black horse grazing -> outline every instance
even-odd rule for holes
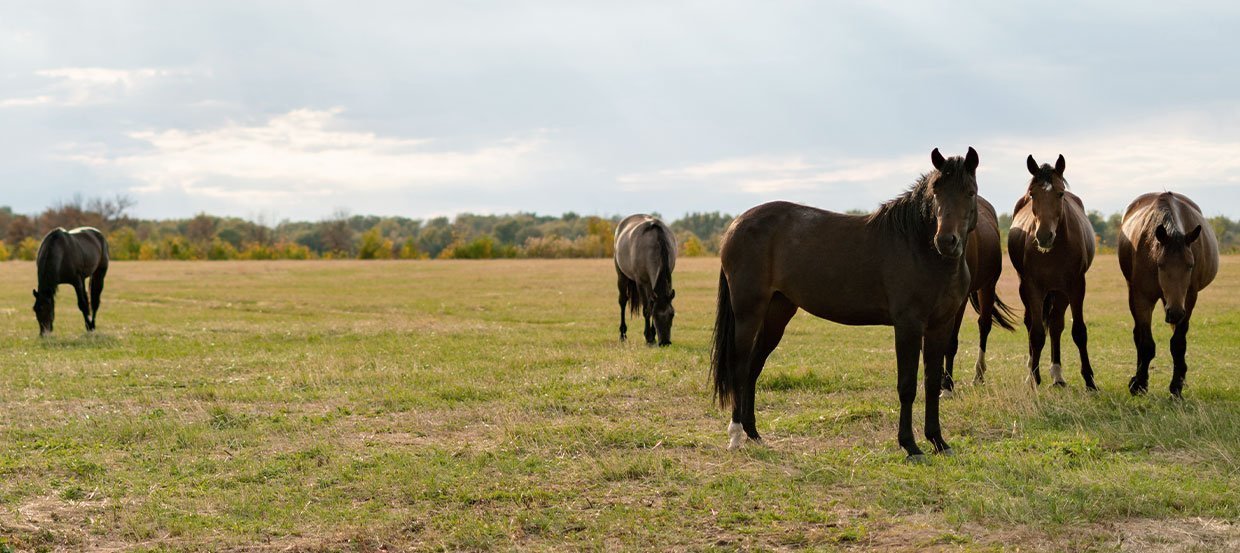
[[[1185,357],[1189,324],[1200,291],[1208,286],[1216,276],[1220,263],[1217,241],[1210,224],[1193,201],[1185,196],[1171,192],[1143,194],[1130,204],[1124,217],[1118,243],[1118,257],[1122,272],[1128,284],[1130,310],[1134,321],[1133,336],[1137,351],[1137,369],[1129,384],[1130,393],[1135,395],[1147,391],[1149,365],[1155,354],[1155,345],[1150,328],[1152,311],[1161,299],[1165,309],[1165,322],[1175,327],[1170,346],[1173,362],[1173,372],[1169,389],[1173,396],[1180,397],[1187,371]]]
[[[38,288],[33,291],[35,303],[33,308],[40,327],[40,335],[51,333],[53,329],[55,296],[59,284],[71,284],[75,289],[79,308],[83,315],[87,331],[93,331],[108,266],[108,244],[102,233],[94,228],[83,227],[69,231],[59,228],[50,231],[43,240],[37,254]],[[90,289],[88,298],[85,280],[90,278]]]
[[[887,202],[871,215],[846,215],[786,202],[775,202],[759,205],[738,217],[724,234],[712,363],[715,396],[724,407],[732,406],[729,449],[739,448],[745,436],[761,444],[754,413],[755,386],[767,358],[781,340],[785,327],[799,308],[821,318],[849,325],[894,325],[900,411],[898,441],[913,461],[924,459],[911,430],[920,354],[924,352],[926,399],[925,435],[938,453],[950,451],[939,426],[939,401],[943,362],[969,287],[970,275],[965,256],[967,240],[977,221],[977,154],[971,147],[965,157],[944,158],[936,148],[931,154],[934,170],[920,178],[907,193]]]
[[[1061,154],[1053,168],[1048,164],[1038,165],[1031,154],[1027,159],[1027,168],[1032,176],[1026,192],[1015,205],[1008,240],[1008,255],[1020,279],[1019,290],[1025,311],[1024,320],[1028,332],[1030,384],[1035,387],[1041,383],[1039,364],[1048,329],[1051,337],[1051,359],[1050,374],[1054,386],[1067,386],[1062,377],[1060,340],[1067,308],[1071,307],[1073,320],[1071,335],[1080,355],[1082,376],[1087,389],[1096,390],[1087,348],[1087,329],[1083,316],[1083,303],[1086,292],[1086,273],[1092,263],[1095,251],[1095,235],[1080,198],[1066,190],[1067,183],[1063,175],[1067,164]]]
[[[625,314],[626,303],[631,303],[631,311],[635,317],[640,305],[645,322],[644,336],[648,344],[654,344],[657,336],[659,346],[671,345],[671,331],[674,314],[672,303],[675,293],[672,287],[672,275],[676,259],[676,241],[670,229],[661,221],[648,215],[634,214],[621,221],[615,232],[614,260],[618,279],[620,314],[620,339],[625,341],[627,329]]]

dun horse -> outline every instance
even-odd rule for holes
[[[1094,231],[1086,215],[1080,198],[1068,191],[1064,173],[1066,162],[1061,154],[1053,168],[1048,164],[1038,165],[1031,154],[1027,159],[1027,169],[1032,175],[1026,194],[1017,201],[1008,239],[1008,250],[1011,261],[1020,278],[1020,293],[1025,312],[1024,320],[1029,336],[1029,358],[1030,382],[1035,386],[1041,383],[1039,364],[1048,328],[1051,336],[1051,377],[1055,386],[1066,386],[1062,376],[1060,339],[1064,326],[1065,312],[1070,305],[1072,312],[1072,337],[1080,353],[1081,373],[1087,388],[1096,390],[1087,349],[1087,331],[1082,312],[1086,288],[1085,275],[1091,264],[1095,253]]]
[[[1128,284],[1130,309],[1134,322],[1133,336],[1137,351],[1136,373],[1129,382],[1129,390],[1134,395],[1147,391],[1149,365],[1155,354],[1155,345],[1150,328],[1152,311],[1160,299],[1165,307],[1165,321],[1175,327],[1170,346],[1174,367],[1169,389],[1172,396],[1181,397],[1187,369],[1185,357],[1190,319],[1200,291],[1207,287],[1217,274],[1219,263],[1218,243],[1211,226],[1193,201],[1180,194],[1166,192],[1143,194],[1127,208],[1118,242],[1119,264]]]
[[[33,291],[35,302],[33,309],[40,327],[40,334],[45,335],[53,331],[55,300],[58,284],[70,284],[75,290],[79,309],[83,315],[87,331],[93,331],[108,266],[108,248],[106,240],[100,231],[88,226],[69,231],[59,228],[52,230],[44,237],[37,254],[38,288]],[[87,277],[90,285],[88,297],[86,285]]]
[[[786,202],[771,202],[751,209],[732,222],[723,239],[712,365],[715,395],[724,407],[732,406],[729,448],[739,448],[745,436],[761,444],[755,421],[755,385],[768,357],[781,340],[785,327],[799,308],[821,318],[849,325],[894,325],[900,411],[898,441],[912,460],[924,459],[912,433],[912,409],[916,394],[919,357],[924,345],[926,399],[925,435],[938,453],[951,450],[941,433],[938,410],[943,361],[950,345],[955,319],[966,298],[970,278],[964,254],[969,234],[976,226],[978,154],[970,147],[967,156],[945,159],[936,148],[931,154],[934,171],[922,176],[907,193],[887,202],[871,215],[846,215]]]
[[[986,351],[989,333],[995,323],[1007,330],[1014,330],[1012,310],[997,295],[996,286],[1002,271],[1002,253],[995,209],[986,199],[977,196],[977,227],[970,235],[967,245],[966,254],[971,280],[969,287],[969,301],[978,314],[979,338],[979,350],[975,368],[974,384],[983,383],[986,370]],[[954,390],[953,372],[954,360],[959,345],[958,334],[965,310],[963,303],[955,320],[955,326],[945,363],[942,397],[951,398]]]
[[[658,337],[659,346],[671,345],[671,333],[674,310],[672,304],[675,294],[672,284],[672,273],[675,266],[677,246],[673,233],[662,221],[648,215],[634,214],[621,221],[615,232],[614,260],[618,279],[620,314],[620,340],[626,340],[627,326],[625,320],[626,303],[631,305],[632,314],[635,318],[639,308],[645,321],[644,336],[647,343],[653,345]]]

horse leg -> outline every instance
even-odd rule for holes
[[[953,334],[957,334],[962,313],[958,313],[953,319],[929,323],[924,338],[923,352],[925,367],[925,416],[924,425],[925,435],[938,453],[950,453],[950,447],[942,437],[939,416],[939,386],[943,376],[944,351],[952,349]]]
[[[1196,298],[1196,292],[1190,289],[1186,302],[1186,313],[1184,318],[1176,327],[1170,342],[1170,350],[1172,355],[1174,368],[1170,386],[1170,393],[1177,398],[1182,397],[1182,391],[1188,367],[1185,358],[1190,320]]]
[[[735,328],[733,356],[730,362],[735,367],[744,367],[748,370],[756,338],[761,329],[763,316],[767,308],[767,301],[739,301],[734,292],[733,301],[733,310],[735,317]],[[746,413],[747,398],[753,397],[755,392],[749,389],[757,381],[748,374],[736,374],[738,385],[738,392],[733,403],[732,418],[728,428],[729,442],[729,449],[734,450],[740,447],[746,435],[744,424]]]
[[[901,406],[898,430],[898,442],[908,455],[908,460],[916,462],[924,459],[922,451],[918,448],[911,429],[912,409],[916,396],[918,364],[923,338],[923,331],[920,324],[913,322],[895,326],[895,341],[898,379],[897,388]]]
[[[993,283],[978,291],[980,309],[978,321],[979,331],[979,345],[978,356],[975,366],[975,373],[974,384],[979,385],[983,383],[986,370],[986,350],[989,333],[992,329],[996,295]]]
[[[1132,395],[1143,394],[1148,388],[1148,371],[1149,365],[1155,355],[1156,346],[1152,336],[1151,327],[1151,316],[1155,303],[1139,293],[1130,289],[1129,294],[1129,301],[1130,311],[1134,321],[1133,334],[1134,343],[1137,353],[1137,361],[1136,372],[1129,382],[1129,390]]]
[[[1066,295],[1056,293],[1049,296],[1051,303],[1047,320],[1051,344],[1051,359],[1050,374],[1053,387],[1065,387],[1066,383],[1062,376],[1061,353],[1061,336],[1064,329],[1064,320],[1068,302]]]
[[[104,287],[104,282],[106,274],[106,268],[98,270],[90,279],[90,283],[91,323],[92,328],[96,326],[97,316],[97,312],[101,303],[101,297]]]
[[[627,304],[630,300],[629,295],[629,279],[621,273],[617,265],[618,288],[619,292],[620,322],[619,328],[620,338],[622,342],[626,340],[627,327],[625,319],[625,312]],[[636,300],[636,298],[631,299]]]
[[[94,326],[90,314],[90,304],[85,283],[82,278],[79,278],[72,284],[77,296],[78,306],[83,315],[86,329],[88,332],[94,330]]]
[[[1083,276],[1070,296],[1073,321],[1072,326],[1072,338],[1080,354],[1081,366],[1081,374],[1087,389],[1093,391],[1097,390],[1093,377],[1093,370],[1089,359],[1087,346],[1088,338],[1087,328],[1083,316],[1083,303],[1085,295],[1085,282]]]
[[[768,357],[781,340],[788,323],[796,313],[797,307],[783,295],[776,293],[768,304],[765,319],[755,340],[745,391],[741,422],[743,428],[750,439],[761,445],[762,441],[756,427],[755,402],[756,383]]]
[[[644,331],[644,335],[647,345],[654,345],[656,340],[656,330],[651,320],[653,314],[652,311],[654,303],[653,294],[653,288],[640,291],[644,297],[642,309],[645,324]]]
[[[965,302],[957,312],[954,318],[952,328],[956,331],[951,334],[949,343],[946,349],[944,365],[943,366],[940,395],[944,398],[951,398],[954,394],[953,367],[954,363],[954,359],[958,351],[959,343],[958,335],[966,307],[969,303]]]
[[[1041,353],[1045,343],[1045,330],[1043,322],[1043,303],[1045,296],[1039,291],[1034,290],[1022,281],[1020,291],[1025,310],[1024,320],[1028,335],[1029,349],[1029,355],[1028,364],[1030,373],[1026,382],[1036,388],[1041,382],[1039,366]]]

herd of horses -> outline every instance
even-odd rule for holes
[[[736,218],[722,236],[716,319],[710,362],[715,397],[724,408],[731,408],[728,449],[739,448],[746,439],[761,444],[754,411],[756,384],[766,362],[798,309],[844,325],[884,325],[894,327],[899,406],[898,442],[913,462],[925,460],[912,432],[912,410],[917,391],[919,362],[925,365],[925,436],[937,453],[951,453],[939,423],[939,399],[953,394],[952,367],[967,303],[979,313],[980,344],[974,383],[984,380],[986,340],[994,323],[1013,331],[1015,314],[995,293],[1003,262],[994,206],[977,194],[978,153],[971,147],[965,156],[946,158],[936,149],[931,152],[932,168],[907,191],[867,215],[842,214],[782,201],[760,204]],[[1008,255],[1018,274],[1028,340],[1028,384],[1041,384],[1040,358],[1049,332],[1051,344],[1050,378],[1055,386],[1063,386],[1060,340],[1068,308],[1072,309],[1072,338],[1080,354],[1082,378],[1087,389],[1097,390],[1087,350],[1088,335],[1083,315],[1087,273],[1095,254],[1095,235],[1080,198],[1068,190],[1063,155],[1053,164],[1038,164],[1031,154],[1026,160],[1031,181],[1016,204],[1008,237]],[[1118,244],[1118,258],[1128,286],[1138,367],[1128,386],[1134,396],[1148,390],[1148,366],[1155,350],[1150,328],[1153,308],[1163,302],[1166,322],[1176,327],[1170,344],[1174,368],[1169,390],[1180,398],[1186,372],[1186,336],[1198,294],[1215,278],[1219,264],[1217,239],[1197,204],[1181,194],[1165,192],[1142,194],[1127,207]],[[626,339],[625,307],[645,317],[647,344],[669,345],[671,336],[675,239],[669,228],[654,217],[636,214],[621,221],[614,240],[621,313],[620,338]]]
[[[931,152],[932,168],[907,191],[867,215],[842,214],[782,201],[760,204],[736,218],[722,236],[716,318],[710,362],[715,399],[732,413],[728,431],[730,450],[740,447],[746,439],[761,444],[755,418],[755,386],[766,362],[798,309],[841,324],[894,326],[898,392],[900,403],[898,441],[912,460],[924,460],[911,428],[920,362],[925,365],[925,436],[937,453],[950,453],[939,422],[939,400],[954,391],[952,370],[965,308],[970,303],[979,315],[980,342],[974,383],[985,379],[987,338],[994,323],[1013,331],[1015,314],[995,293],[1003,264],[995,208],[977,194],[978,153],[970,147],[966,155],[946,158],[936,149]],[[1072,338],[1079,352],[1084,386],[1096,391],[1087,348],[1087,329],[1082,315],[1087,273],[1095,254],[1095,236],[1080,198],[1068,191],[1062,154],[1053,166],[1026,159],[1031,181],[1015,206],[1007,247],[1018,278],[1029,351],[1029,384],[1041,384],[1040,357],[1049,332],[1051,344],[1050,380],[1063,387],[1060,341],[1067,309],[1072,309]],[[1155,347],[1150,328],[1154,305],[1163,302],[1166,322],[1175,327],[1170,347],[1174,365],[1169,391],[1178,398],[1184,387],[1186,338],[1198,294],[1215,278],[1219,263],[1218,241],[1196,203],[1181,194],[1165,192],[1140,195],[1125,211],[1117,256],[1128,286],[1138,367],[1128,386],[1132,395],[1145,392]],[[672,281],[677,246],[673,231],[655,217],[638,214],[622,219],[615,232],[615,256],[620,308],[620,340],[627,339],[626,309],[643,317],[646,343],[671,344],[675,292]],[[94,331],[108,263],[108,241],[96,228],[49,231],[38,249],[34,312],[43,336],[53,331],[55,294],[60,283],[73,286],[87,331]]]

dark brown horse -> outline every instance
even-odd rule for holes
[[[1165,321],[1175,327],[1170,345],[1174,368],[1170,384],[1170,393],[1177,398],[1181,396],[1187,369],[1185,357],[1190,319],[1200,291],[1207,287],[1217,274],[1219,263],[1218,243],[1210,224],[1203,216],[1199,207],[1187,197],[1170,192],[1144,194],[1130,204],[1124,217],[1118,243],[1119,264],[1128,284],[1130,309],[1134,322],[1133,336],[1137,351],[1137,369],[1129,384],[1129,391],[1135,395],[1148,390],[1148,367],[1155,354],[1155,345],[1150,328],[1152,312],[1156,303],[1161,300],[1165,309]]]
[[[1072,337],[1080,353],[1081,373],[1087,388],[1096,390],[1087,349],[1087,331],[1082,313],[1086,287],[1085,275],[1091,264],[1095,253],[1095,235],[1080,198],[1066,190],[1067,183],[1064,178],[1065,160],[1061,154],[1053,168],[1048,164],[1038,165],[1031,154],[1027,159],[1027,168],[1032,176],[1026,193],[1016,204],[1008,239],[1009,257],[1020,278],[1020,293],[1025,312],[1024,320],[1029,336],[1029,357],[1030,383],[1035,386],[1041,383],[1039,363],[1048,328],[1051,336],[1051,376],[1055,386],[1066,386],[1062,376],[1060,339],[1064,326],[1065,313],[1070,305],[1072,312]]]
[[[996,286],[1002,271],[1002,252],[995,209],[990,203],[979,195],[977,199],[977,226],[970,236],[967,244],[966,257],[971,277],[969,288],[969,302],[978,314],[979,338],[979,350],[975,368],[974,384],[983,383],[986,369],[986,352],[988,337],[994,323],[1009,331],[1014,330],[1014,313],[997,295]],[[951,398],[954,390],[953,373],[954,358],[958,350],[959,341],[958,336],[966,307],[962,304],[955,320],[955,331],[946,357],[941,397]]]
[[[636,316],[639,305],[645,321],[644,336],[648,344],[654,344],[657,335],[659,346],[671,345],[671,333],[674,310],[672,304],[675,294],[672,284],[672,273],[675,266],[677,245],[673,233],[662,221],[648,215],[636,214],[627,217],[619,223],[615,233],[614,258],[618,281],[620,312],[620,339],[625,341],[627,329],[625,314],[626,303],[631,303],[632,314]]]
[[[59,228],[50,231],[43,240],[37,254],[38,288],[33,291],[35,302],[33,308],[40,327],[41,336],[53,331],[55,297],[59,284],[68,284],[74,287],[77,297],[78,307],[84,316],[86,331],[93,331],[108,266],[108,244],[102,233],[94,228],[84,227],[69,231]],[[87,277],[90,285],[88,297],[86,285]]]
[[[754,413],[755,386],[767,358],[781,340],[785,327],[799,308],[821,318],[848,325],[894,325],[900,411],[898,441],[912,460],[924,459],[911,430],[919,360],[924,345],[926,399],[925,436],[939,453],[950,449],[941,434],[938,410],[943,360],[950,344],[954,320],[965,300],[970,279],[964,254],[969,234],[975,226],[978,154],[970,147],[967,156],[944,159],[936,148],[931,154],[934,170],[920,178],[908,192],[886,203],[871,215],[846,215],[786,202],[773,202],[757,206],[734,220],[722,239],[717,315],[711,359],[715,395],[724,407],[732,406],[729,449],[739,447],[745,436],[761,444]]]

